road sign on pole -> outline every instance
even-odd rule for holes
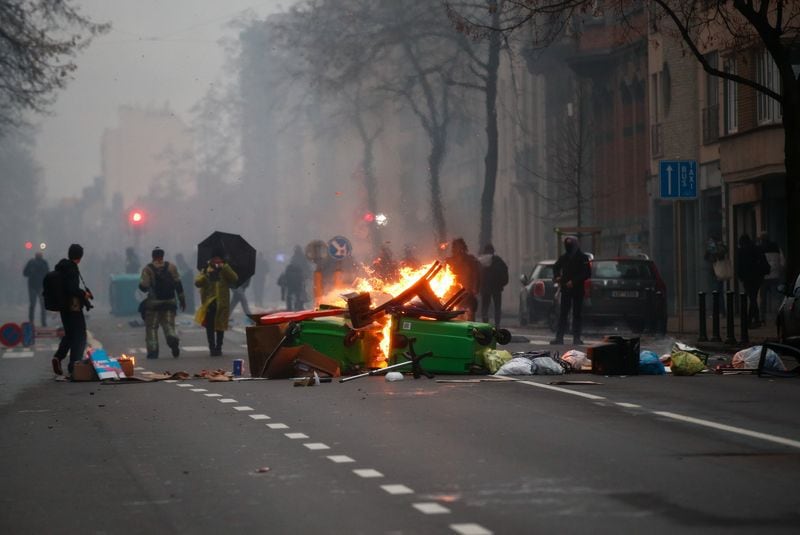
[[[695,160],[662,160],[659,162],[660,196],[663,199],[676,199],[697,198],[697,164]]]
[[[328,254],[335,259],[340,260],[351,255],[352,251],[352,246],[349,240],[342,236],[336,236],[328,241]]]

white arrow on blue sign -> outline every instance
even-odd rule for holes
[[[328,241],[328,249],[329,255],[335,259],[339,260],[349,256],[352,254],[352,246],[349,240],[342,236],[336,236]]]
[[[663,160],[659,162],[660,198],[697,198],[697,164],[695,160]]]

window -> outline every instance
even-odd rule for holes
[[[737,83],[731,80],[724,80],[724,125],[726,134],[732,134],[737,132],[738,128],[738,90]],[[723,72],[731,74],[736,74],[736,70],[735,57],[724,61]]]
[[[765,48],[758,56],[756,66],[757,82],[762,85],[778,93],[781,93],[781,84],[780,75],[773,59]],[[766,124],[780,121],[782,114],[780,102],[758,90],[757,95],[757,120],[759,124]]]

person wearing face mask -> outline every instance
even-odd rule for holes
[[[559,284],[560,292],[560,314],[555,338],[550,343],[556,345],[563,344],[563,339],[569,317],[570,309],[572,310],[573,345],[582,345],[581,334],[581,318],[584,293],[584,284],[591,276],[590,257],[581,251],[576,237],[568,236],[564,238],[565,253],[560,256],[554,265],[554,281]]]

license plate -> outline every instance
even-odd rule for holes
[[[639,298],[639,292],[634,290],[617,290],[611,292],[611,296],[615,298]]]

